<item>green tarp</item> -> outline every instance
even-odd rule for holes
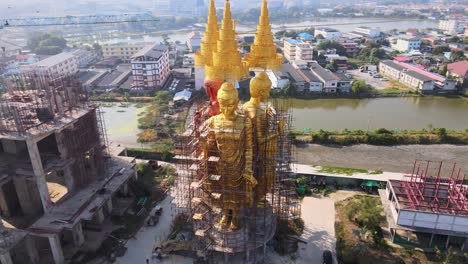
[[[376,181],[368,180],[366,180],[362,182],[361,185],[363,187],[379,187],[379,183]]]

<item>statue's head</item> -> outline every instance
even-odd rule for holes
[[[271,82],[268,76],[265,72],[260,72],[251,80],[250,85],[250,93],[251,97],[255,98],[259,98],[261,102],[265,102],[268,100],[272,83]]]
[[[224,83],[223,83],[217,94],[219,104],[221,113],[228,119],[233,117],[236,115],[236,111],[238,107],[239,100],[238,96],[238,92],[236,88],[235,88],[233,84],[226,82]]]

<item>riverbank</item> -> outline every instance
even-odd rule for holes
[[[374,131],[354,130],[329,131],[321,130],[312,132],[300,131],[292,131],[291,133],[293,140],[296,144],[313,143],[317,144],[340,145],[344,145],[365,144],[387,146],[396,145],[412,145],[419,144],[423,145],[444,144],[449,144],[468,145],[468,128],[461,131],[448,130],[444,128],[436,128],[429,131],[425,129],[421,130],[401,130],[391,131],[384,128],[380,128]]]
[[[459,167],[466,173],[468,172],[468,146],[442,145],[419,145],[397,146],[380,146],[364,145],[342,146],[328,146],[313,144],[303,144],[295,148],[296,153],[297,163],[302,164],[351,168],[359,169],[376,170],[405,173],[412,171],[415,160],[423,160],[442,161],[451,163],[456,162]]]

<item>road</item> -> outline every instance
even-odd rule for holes
[[[362,80],[366,82],[366,84],[370,85],[377,89],[377,90],[389,88],[391,87],[391,83],[388,81],[382,81],[378,78],[374,78],[367,72],[362,72],[361,73],[359,69],[355,70],[351,70],[347,72],[352,75],[354,79],[358,80]]]
[[[335,209],[334,205],[335,201],[331,198],[327,197],[315,198],[317,197],[306,197],[302,200],[301,207],[301,216],[304,221],[304,231],[301,237],[308,242],[307,244],[299,243],[299,248],[295,257],[291,259],[291,256],[280,256],[270,248],[267,259],[268,263],[275,264],[320,264],[322,260],[322,254],[324,250],[330,250],[334,256],[334,263],[336,263],[336,242],[334,226],[335,220]],[[340,196],[349,195],[347,194],[343,194]]]
[[[163,263],[189,264],[193,263],[194,260],[178,256],[172,256],[160,262],[159,260],[151,260],[152,252],[153,248],[161,243],[169,235],[173,218],[175,217],[174,206],[171,202],[172,197],[168,196],[162,201],[161,205],[163,209],[163,212],[157,225],[153,227],[145,227],[141,228],[134,239],[131,239],[126,243],[127,251],[123,257],[117,258],[116,264],[146,264],[146,259],[151,259],[150,264]]]

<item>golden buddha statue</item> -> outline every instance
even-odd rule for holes
[[[224,228],[228,227],[234,230],[239,229],[238,213],[241,208],[252,205],[253,199],[253,192],[257,182],[253,175],[253,156],[252,125],[249,119],[237,113],[239,101],[237,89],[230,83],[224,83],[218,93],[218,98],[221,114],[207,119],[208,135],[208,145],[209,150],[205,153],[214,153],[219,159],[216,166],[216,173],[220,176],[219,180],[206,183],[207,187],[214,192],[220,193],[222,197],[211,199],[213,203],[223,208],[220,224]]]
[[[267,167],[273,165],[269,159],[276,157],[277,141],[276,142],[277,133],[271,133],[271,129],[269,129],[269,120],[271,117],[272,111],[272,107],[264,108],[261,107],[261,103],[267,103],[272,84],[268,76],[265,72],[260,72],[257,76],[252,79],[250,83],[250,100],[243,105],[242,110],[247,118],[251,119],[253,126],[253,137],[255,149],[254,150],[254,162],[255,166],[254,171],[254,176],[258,182],[255,192],[255,199],[258,205],[263,205],[265,196],[272,186],[276,174],[275,168],[269,168]]]

